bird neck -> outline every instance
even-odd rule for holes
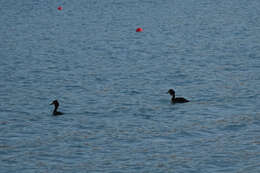
[[[59,105],[55,105],[54,111],[52,112],[57,112],[58,106]]]
[[[175,94],[176,93],[172,94],[172,100],[176,99],[175,98]]]

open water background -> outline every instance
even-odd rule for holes
[[[39,173],[54,172],[58,173],[85,172],[131,173],[136,172],[149,173],[153,172],[158,173],[172,172],[177,173],[260,173],[260,167],[260,9],[260,0],[104,0],[72,0],[68,1],[46,0],[0,0],[0,163],[0,173]],[[175,88],[177,96],[182,96],[192,101],[188,103],[171,105],[170,96],[166,94],[169,88]],[[51,116],[53,107],[48,104],[55,99],[60,100],[60,110],[66,114],[58,117]],[[139,34],[135,32],[136,27],[141,27],[145,30]],[[61,4],[63,11],[56,10]]]

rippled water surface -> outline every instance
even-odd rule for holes
[[[260,173],[260,168],[260,34],[260,1],[256,0],[166,0],[160,1],[150,0],[72,0],[68,1],[38,0],[17,1],[13,0],[0,0],[0,162],[1,172],[38,173],[55,172],[59,173],[90,172],[130,173],[137,172],[148,173],[152,172],[201,173]],[[166,94],[169,88],[175,88],[177,96],[189,99],[189,103],[171,105],[170,96]],[[52,117],[53,107],[49,105],[54,99],[58,99],[63,116]],[[136,33],[136,27],[142,27],[144,32]],[[64,10],[58,11],[57,6],[62,6]]]

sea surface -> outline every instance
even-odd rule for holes
[[[0,173],[162,173],[260,173],[260,167],[260,0],[60,0],[0,0]],[[171,104],[171,98],[166,92],[171,88],[175,89],[177,97],[184,97],[191,102],[183,104]],[[59,110],[66,114],[52,117],[53,105],[48,105],[57,98],[60,103]],[[143,28],[143,32],[135,32],[138,27]],[[63,10],[57,10],[60,5]]]

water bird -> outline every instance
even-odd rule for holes
[[[172,101],[173,104],[178,103],[185,103],[190,101],[182,97],[176,97],[175,99],[175,91],[173,89],[169,89],[167,93],[169,93],[172,97],[171,101]]]
[[[59,104],[58,100],[54,100],[50,105],[54,105],[55,109],[54,107],[53,114],[54,116],[61,115],[63,115],[63,113],[58,111],[57,110],[59,106]]]

